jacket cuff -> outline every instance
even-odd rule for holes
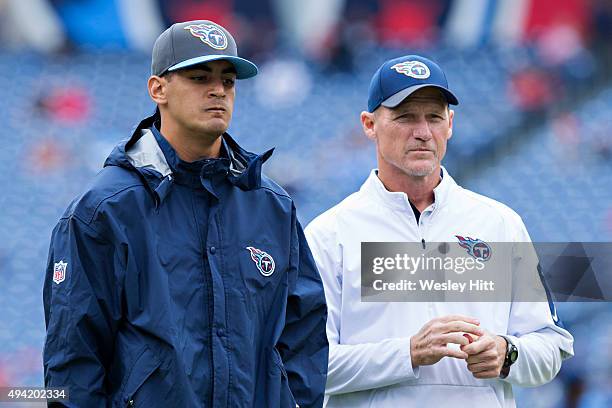
[[[403,366],[406,370],[404,374],[407,379],[419,379],[420,368],[419,366],[415,367],[412,366],[410,348],[410,338],[402,338],[398,340],[399,354],[402,360],[406,362]]]

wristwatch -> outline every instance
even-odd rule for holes
[[[504,362],[500,374],[500,378],[506,378],[509,374],[511,365],[512,365],[517,361],[518,357],[518,349],[516,346],[508,336],[500,335],[502,337],[506,340],[506,353]]]

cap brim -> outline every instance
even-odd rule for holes
[[[391,96],[382,102],[381,105],[389,108],[393,108],[397,106],[409,96],[416,91],[422,88],[429,87],[434,87],[439,89],[444,95],[448,103],[452,105],[457,105],[459,104],[458,100],[454,94],[447,89],[441,86],[432,84],[420,84],[410,87],[406,88],[402,90]]]
[[[237,79],[246,79],[257,75],[258,69],[255,64],[245,59],[236,56],[220,55],[207,55],[186,60],[167,69],[167,71],[173,71],[212,61],[221,60],[226,60],[232,63],[236,69]]]

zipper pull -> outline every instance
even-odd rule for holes
[[[426,249],[426,246],[424,238],[423,237],[421,241],[422,245],[422,248],[425,249]]]

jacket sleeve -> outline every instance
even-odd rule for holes
[[[293,224],[290,265],[291,272],[295,278],[290,280],[285,325],[277,346],[281,355],[288,376],[290,389],[297,403],[301,408],[322,407],[323,403],[328,359],[328,344],[325,333],[327,312],[322,282],[301,227],[295,216],[295,209],[293,209]]]
[[[390,338],[376,343],[342,344],[341,340],[342,276],[342,249],[336,238],[332,220],[324,214],[310,224],[306,229],[307,238],[323,281],[328,309],[328,317],[326,330],[329,343],[329,364],[326,388],[326,393],[331,395],[355,392],[382,387],[418,378],[419,368],[412,368],[410,352],[410,338]]]
[[[515,344],[519,352],[518,360],[513,364],[505,381],[518,386],[530,387],[542,385],[552,380],[558,373],[561,367],[562,361],[573,356],[573,337],[562,325],[557,316],[556,309],[539,268],[538,258],[524,224],[520,220],[520,229],[513,254],[513,266],[515,278],[521,280],[514,285],[524,292],[519,295],[513,295],[520,301],[513,301],[510,311],[508,330],[507,334]],[[533,300],[543,300],[529,303],[523,300]],[[533,292],[528,294],[524,291]]]
[[[46,335],[43,357],[45,386],[50,387],[68,387],[69,401],[63,404],[69,407],[106,407],[108,403],[105,388],[107,380],[105,376],[110,364],[119,313],[118,292],[115,287],[117,281],[114,277],[115,263],[113,246],[89,226],[74,216],[60,219],[52,234],[43,292],[43,298],[46,328]]]

